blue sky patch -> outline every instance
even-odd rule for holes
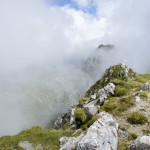
[[[96,15],[97,10],[96,5],[92,4],[87,6],[88,7],[82,7],[84,8],[79,7],[77,3],[73,0],[55,0],[51,1],[48,1],[48,4],[52,6],[58,6],[62,7],[68,5],[70,5],[68,6],[77,10],[81,10],[86,13],[89,13],[93,15]]]

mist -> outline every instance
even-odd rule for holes
[[[100,78],[104,70],[111,65],[124,62],[138,72],[143,73],[150,71],[149,47],[150,31],[149,27],[150,25],[150,3],[148,0],[142,1],[128,0],[125,2],[122,0],[107,0],[95,0],[93,4],[96,7],[97,13],[93,14],[83,11],[83,9],[75,9],[69,5],[62,6],[52,5],[52,1],[38,0],[16,0],[12,1],[6,0],[0,2],[0,83],[0,136],[5,135],[12,135],[30,127],[38,125],[45,127],[51,127],[54,121],[58,115],[66,111],[71,104],[76,104],[78,100],[84,93],[96,80]],[[95,75],[91,77],[90,75],[82,70],[82,66],[87,58],[92,55],[100,44],[111,44],[115,45],[116,49],[110,52],[101,52],[101,66]],[[91,1],[83,2],[75,0],[80,8],[89,7]]]

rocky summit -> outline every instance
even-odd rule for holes
[[[55,120],[54,124],[54,128],[48,129],[44,129],[40,127],[34,127],[28,130],[23,131],[15,136],[8,136],[0,138],[0,149],[9,150],[19,149],[32,150],[100,150],[150,150],[150,74],[139,74],[137,73],[127,66],[123,64],[117,64],[119,65],[112,66],[107,69],[99,80],[87,90],[87,92],[79,99],[77,104],[70,107],[67,112],[61,115]]]

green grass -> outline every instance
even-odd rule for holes
[[[116,85],[115,92],[115,96],[119,97],[122,96],[126,95],[129,91],[129,89],[125,87],[118,85],[117,87]]]
[[[128,133],[128,138],[119,140],[118,142],[118,146],[117,150],[126,150],[130,149],[128,148],[131,142],[129,141],[132,141],[136,139],[137,137],[138,136],[134,133]]]
[[[143,134],[148,136],[150,133],[150,129],[144,129],[142,130]]]
[[[100,111],[105,111],[110,113],[114,115],[119,115],[123,112],[127,110],[127,109],[133,105],[134,105],[134,102],[132,97],[128,97],[126,98],[114,99],[110,100],[104,105],[100,108]]]
[[[74,113],[75,120],[79,120],[80,121],[84,124],[86,121],[88,116],[86,115],[83,109],[79,108],[77,108]]]
[[[128,122],[132,124],[143,124],[147,122],[148,122],[148,121],[147,117],[143,114],[138,112],[133,112],[127,119]]]
[[[137,134],[133,133],[128,133],[128,140],[135,140],[137,138]]]
[[[145,99],[149,98],[148,97],[148,93],[145,91],[141,91],[136,94],[139,94],[140,98]]]
[[[92,118],[83,125],[81,127],[82,130],[85,130],[93,124],[99,117],[100,116],[93,116]]]
[[[81,99],[80,97],[79,103],[80,105],[84,105],[86,102],[90,100],[90,98],[88,97],[82,97]]]
[[[138,75],[130,68],[129,67],[128,76],[126,76],[126,72],[123,66],[121,65],[123,64],[119,64],[117,65],[109,67],[111,68],[106,69],[106,70],[101,79],[99,80],[92,86],[90,88],[86,93],[85,95],[87,96],[91,96],[90,95],[95,93],[96,92],[101,88],[102,88],[108,84],[110,82],[112,82],[112,80],[117,79],[121,80],[122,81],[128,81],[128,79],[132,79],[136,77]]]
[[[28,130],[23,131],[17,135],[13,136],[9,136],[1,137],[0,140],[0,150],[12,150],[10,149],[22,150],[18,145],[19,142],[22,141],[30,141],[28,142],[33,143],[33,148],[35,145],[35,147],[40,144],[42,145],[43,149],[52,150],[58,150],[59,148],[59,139],[63,136],[73,136],[71,135],[75,132],[71,130],[58,130],[48,129],[44,129],[40,127],[34,127]]]
[[[113,96],[121,97],[119,96],[123,96],[129,93],[131,91],[129,90],[136,89],[134,90],[139,91],[142,84],[137,81],[134,81],[134,79],[128,81],[128,82],[118,79],[113,79],[112,82],[113,83],[116,85],[115,91],[115,95]]]
[[[117,150],[129,150],[128,145],[129,147],[129,143],[127,139],[122,139],[124,140],[119,140],[118,142],[118,146]]]
[[[136,81],[142,83],[150,82],[150,74],[148,72],[147,74],[143,74],[136,77],[135,80]]]

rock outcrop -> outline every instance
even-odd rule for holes
[[[119,64],[119,65],[112,66],[107,69],[106,70],[101,79],[99,80],[92,86],[90,88],[86,93],[86,96],[89,96],[95,94],[93,93],[97,93],[98,90],[104,87],[109,83],[111,83],[113,79],[117,79],[116,78],[124,81],[128,81],[136,77],[138,74],[132,70],[132,69],[127,66],[123,64]]]
[[[93,51],[90,55],[85,61],[82,68],[84,72],[85,72],[94,79],[97,79],[102,72],[103,70],[104,56],[105,58],[105,63],[106,61],[106,56],[108,60],[109,59],[108,56],[109,54],[110,56],[111,52],[113,52],[115,48],[115,46],[109,44],[107,45],[100,44],[95,51]]]
[[[43,150],[43,148],[41,144],[39,144],[38,147],[37,145],[35,149],[30,142],[26,141],[21,141],[23,142],[19,142],[18,146],[23,149],[26,150]]]
[[[150,150],[150,136],[143,136],[138,138],[131,144],[130,149],[131,150]]]
[[[145,83],[141,86],[141,90],[145,91],[149,91],[150,93],[150,83]]]
[[[77,148],[77,146],[80,141],[84,135],[85,134],[81,134],[81,135],[75,138],[76,137],[64,137],[60,138],[59,143],[60,141],[60,148],[61,146],[60,150],[71,150]]]
[[[118,139],[117,135],[118,125],[111,115],[105,112],[98,113],[100,118],[90,126],[86,132],[87,133],[82,133],[79,137],[75,138],[68,138],[64,137],[60,139],[60,142],[61,150],[70,150],[74,148],[75,148],[78,150],[117,150],[117,145]]]
[[[98,101],[96,100],[97,101],[92,101],[87,104],[83,105],[83,107],[85,114],[86,114],[91,117],[92,117],[98,113],[99,107],[94,104]]]
[[[83,112],[90,118],[91,118],[97,114],[99,110],[100,107],[107,101],[107,97],[114,94],[115,89],[115,85],[112,83],[108,83],[104,88],[97,90],[99,91],[93,94],[95,95],[91,95],[89,98],[89,102],[88,100],[87,103],[82,105],[83,106],[78,105],[73,107],[74,108],[70,107],[68,110],[68,112],[58,117],[54,124],[54,128],[57,129],[64,128],[64,126],[68,123],[70,124],[73,129],[77,127],[80,127],[81,122],[80,121],[78,117],[77,121],[74,115],[75,111],[79,108],[83,109]]]
[[[54,128],[57,129],[63,128],[67,122],[68,123],[70,121],[70,117],[71,117],[70,113],[66,113],[62,115],[57,118],[57,119],[54,123]],[[68,110],[68,112],[69,112],[69,111]]]

